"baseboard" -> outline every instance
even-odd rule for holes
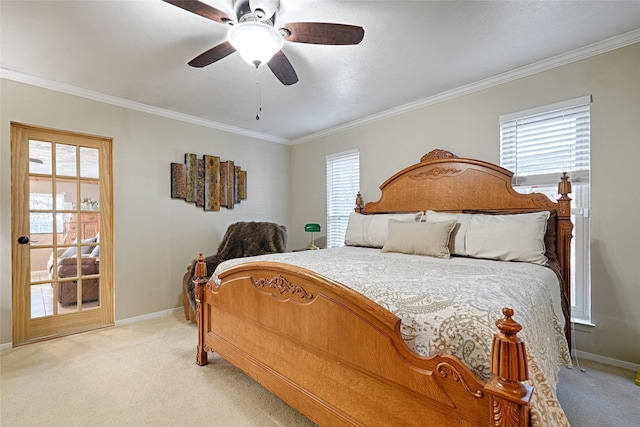
[[[10,342],[6,343],[0,344],[0,351],[8,350],[12,348],[13,348],[12,342]]]
[[[619,360],[582,351],[578,350],[577,349],[576,353],[579,358],[581,358],[621,368],[633,371],[637,371],[640,369],[640,365],[629,362]]]
[[[183,306],[161,311],[133,317],[119,320],[115,320],[115,325],[118,326],[135,323],[146,320],[152,319],[169,315],[183,310]]]

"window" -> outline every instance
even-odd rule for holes
[[[326,156],[327,178],[327,248],[344,246],[344,242],[346,230],[350,213],[355,211],[355,201],[359,188],[359,153],[356,149],[349,151]]]
[[[580,98],[500,117],[500,129],[501,137],[500,160],[502,166],[514,172],[513,184],[516,190],[523,193],[538,192],[546,194],[553,200],[558,199],[557,186],[562,172],[567,172],[572,183],[572,219],[574,226],[572,245],[571,273],[572,319],[590,322],[590,251],[589,242],[590,170],[590,110],[591,96],[585,96]]]

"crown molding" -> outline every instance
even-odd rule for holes
[[[529,76],[591,57],[636,43],[640,41],[640,29],[614,37],[519,68],[467,85],[407,104],[389,110],[304,136],[291,141],[292,145],[308,142],[326,136],[383,120],[440,103]]]
[[[77,87],[4,68],[0,68],[0,77],[5,79],[27,84],[59,92],[138,111],[155,115],[188,123],[250,137],[266,141],[284,144],[290,144],[290,140],[271,135],[255,132],[240,128],[176,112],[97,92]]]

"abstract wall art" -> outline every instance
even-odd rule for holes
[[[204,209],[206,211],[219,211],[221,207],[233,209],[234,205],[247,198],[247,172],[243,170],[232,161],[221,161],[219,156],[205,155],[200,158],[195,154],[186,152],[184,163],[171,163],[171,198],[182,199]]]

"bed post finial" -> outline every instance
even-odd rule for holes
[[[558,204],[558,214],[566,217],[570,217],[570,210],[571,198],[567,195],[572,192],[571,186],[571,182],[570,182],[566,172],[564,172],[558,185],[558,194],[560,194],[560,198],[557,200]]]
[[[194,277],[195,275],[196,280],[199,279],[205,278],[207,275],[207,268],[205,260],[202,253],[200,253],[197,259],[197,260]]]
[[[505,307],[502,311],[505,317],[495,322],[500,332],[494,335],[491,353],[491,370],[494,374],[485,387],[485,391],[491,396],[491,425],[496,427],[509,426],[528,426],[529,416],[529,409],[528,405],[533,388],[520,382],[528,379],[527,355],[524,343],[517,335],[523,327],[512,319],[514,309]]]
[[[563,174],[561,178],[561,180],[558,185],[558,192],[561,196],[561,201],[568,197],[568,193],[569,195],[572,191],[570,182],[566,172],[563,172]]]
[[[521,325],[512,319],[514,313],[513,309],[504,307],[502,311],[505,317],[496,321],[496,325],[500,331],[499,333],[494,335],[492,347],[491,368],[492,372],[500,378],[501,382],[513,389],[513,393],[521,396],[525,394],[524,386],[520,382],[528,379],[527,357],[524,342],[517,336],[518,332],[522,329]]]
[[[359,192],[358,191],[355,203],[356,204],[355,211],[355,212],[360,213],[362,212],[364,205],[363,199],[361,193]]]

